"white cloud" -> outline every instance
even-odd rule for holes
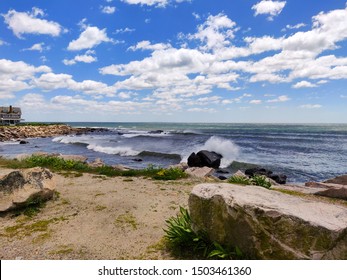
[[[117,34],[122,33],[120,34],[125,33],[130,33],[135,31],[135,29],[129,28],[128,27],[121,29],[117,29],[115,33]]]
[[[280,31],[286,31],[287,29],[291,30],[295,29],[299,29],[306,26],[306,24],[304,23],[299,23],[295,25],[285,25],[287,26]]]
[[[300,88],[311,88],[316,87],[318,86],[310,82],[306,81],[301,81],[299,82],[292,86],[292,87],[297,89]]]
[[[252,100],[248,102],[251,104],[256,104],[257,105],[262,103],[262,100]]]
[[[81,82],[76,82],[71,75],[65,74],[60,74],[49,73],[41,75],[39,78],[35,78],[33,82],[35,86],[47,91],[53,91],[51,90],[61,89],[65,88],[74,91],[81,92],[88,95],[92,95],[94,97],[105,95],[110,97],[114,96],[116,92],[115,88],[104,83],[91,80],[85,80]]]
[[[98,61],[96,60],[98,59],[94,56],[93,56],[95,53],[95,51],[88,50],[84,55],[78,55],[74,57],[74,58],[70,60],[66,59],[63,60],[63,63],[66,65],[73,65],[77,63],[77,62],[90,63]]]
[[[116,9],[115,7],[109,6],[102,6],[101,9],[102,13],[108,14],[112,14],[115,13]]]
[[[46,50],[48,50],[51,48],[47,46],[48,47],[45,47],[45,43],[41,42],[43,43],[39,43],[35,44],[29,48],[23,50],[31,51],[35,51],[42,52]]]
[[[153,6],[162,8],[167,6],[168,4],[176,2],[179,3],[185,2],[189,2],[192,0],[121,0],[121,1],[126,3],[135,5],[136,4],[142,5]]]
[[[289,97],[285,95],[280,95],[282,96],[278,96],[277,98],[266,101],[270,103],[286,102],[290,100],[290,98]]]
[[[347,98],[347,95],[340,95],[341,98]]]
[[[269,15],[268,20],[273,20],[274,15],[275,16],[278,16],[282,11],[286,4],[286,1],[279,1],[265,0],[261,0],[263,1],[259,2],[253,6],[252,7],[253,10],[255,10],[255,16],[264,14]]]
[[[9,10],[7,14],[3,15],[5,22],[8,26],[18,38],[22,38],[22,34],[40,34],[53,36],[55,37],[60,35],[64,31],[62,27],[58,23],[51,21],[46,21],[48,20],[37,18],[40,16],[44,16],[44,12],[37,8],[33,8],[31,12],[18,12],[14,10]]]
[[[100,30],[98,27],[86,26],[86,29],[80,34],[79,38],[70,42],[67,49],[71,51],[76,51],[85,49],[89,49],[93,48],[97,46],[103,42],[112,42],[112,39],[108,38],[107,34],[106,33],[106,29],[104,29]]]
[[[323,107],[322,105],[318,104],[307,104],[303,105],[300,105],[299,108],[308,109],[318,109]]]
[[[204,50],[214,50],[219,49],[225,46],[230,45],[230,40],[235,37],[234,32],[236,31],[235,26],[236,28],[236,23],[231,20],[225,15],[221,13],[215,16],[210,15],[204,23],[198,26],[198,32],[187,37],[190,39],[200,40],[203,45],[200,47]]]
[[[171,48],[171,45],[169,44],[160,43],[156,44],[152,44],[148,41],[142,41],[138,43],[137,42],[136,46],[132,46],[127,49],[130,50],[134,51],[139,50],[153,50],[151,51],[158,50],[162,50],[166,49]]]
[[[34,78],[36,74],[49,72],[52,70],[46,66],[42,66],[36,67],[28,64],[22,61],[15,62],[10,60],[0,59],[0,95],[2,99],[15,98],[14,93],[27,89],[29,89],[32,87],[31,82]]]

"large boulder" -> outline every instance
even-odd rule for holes
[[[188,157],[188,166],[191,167],[205,167],[203,166],[214,168],[216,169],[219,168],[221,161],[222,155],[218,154],[219,153],[204,150],[200,150],[197,154],[193,153]]]
[[[55,181],[52,173],[46,169],[37,167],[21,171],[14,171],[6,175],[0,179],[0,213],[9,211],[18,208],[22,208],[29,205],[51,199],[53,197],[55,186]]]
[[[224,245],[238,246],[245,257],[255,259],[347,259],[347,207],[290,195],[255,186],[242,186],[220,183],[218,184],[202,184],[194,187],[189,198],[189,208],[194,230],[206,232],[210,239]]]
[[[186,171],[184,172],[193,177],[200,178],[204,178],[212,175],[214,171],[214,169],[209,167],[191,167],[184,170]]]

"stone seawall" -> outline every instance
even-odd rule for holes
[[[34,138],[51,137],[61,135],[78,134],[82,134],[90,132],[101,131],[105,129],[85,128],[74,128],[68,125],[58,124],[54,125],[42,125],[34,126],[30,125],[26,126],[0,126],[0,142],[14,140],[18,140],[28,138]]]

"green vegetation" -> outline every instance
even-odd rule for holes
[[[122,214],[118,216],[115,220],[115,225],[122,227],[120,228],[124,228],[128,226],[129,226],[134,230],[136,230],[138,225],[138,224],[135,217],[132,213],[127,212],[124,214]]]
[[[40,220],[30,224],[25,224],[25,220],[20,220],[18,224],[14,226],[4,228],[4,236],[9,237],[18,237],[20,238],[24,236],[29,236],[36,232],[47,232],[50,224],[55,223],[66,220],[68,218],[62,217],[58,217],[60,218],[54,218],[47,220]]]
[[[0,158],[0,165],[15,169],[22,168],[42,167],[47,168],[55,172],[64,172],[62,171],[78,172],[72,176],[76,177],[81,176],[81,172],[86,172],[98,175],[98,176],[103,175],[110,177],[120,176],[131,177],[137,177],[141,176],[151,178],[157,180],[174,180],[186,178],[188,175],[178,168],[173,168],[165,169],[151,165],[147,168],[138,170],[130,170],[122,171],[114,169],[112,166],[92,167],[88,166],[88,164],[78,161],[72,160],[67,160],[53,156],[39,156],[33,155],[22,160],[13,160]]]
[[[201,232],[197,233],[193,231],[192,226],[191,218],[187,209],[180,207],[180,213],[176,217],[172,217],[166,220],[167,228],[164,229],[167,246],[171,253],[177,257],[204,259],[240,259],[242,255],[241,251],[236,247],[232,248],[224,247],[218,243],[210,241],[205,233]]]
[[[271,186],[271,184],[265,176],[257,175],[254,176],[250,178],[242,176],[232,176],[229,178],[227,182],[230,183],[244,185],[254,185],[263,187],[269,189]]]

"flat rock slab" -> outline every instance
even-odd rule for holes
[[[238,246],[246,257],[258,259],[347,259],[347,207],[312,200],[305,198],[294,196],[255,186],[243,186],[219,183],[220,184],[200,184],[192,190],[189,200],[189,209],[195,230],[205,231],[212,240],[227,245]]]

